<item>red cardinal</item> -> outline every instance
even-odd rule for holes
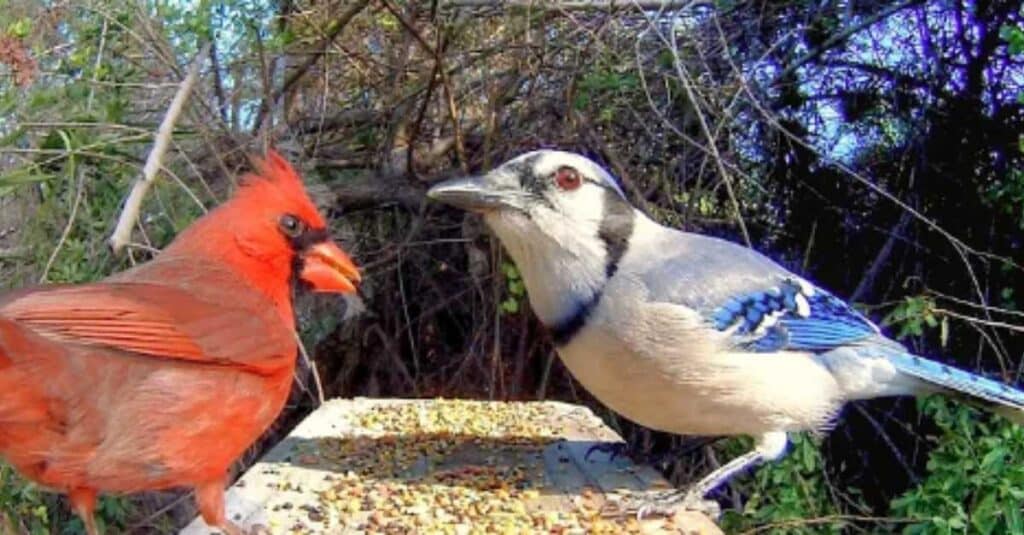
[[[0,454],[24,475],[44,486],[67,493],[90,534],[98,534],[93,515],[98,492],[124,493],[173,487],[193,487],[200,512],[207,523],[234,535],[242,530],[225,518],[224,491],[229,465],[275,420],[289,393],[297,351],[291,291],[296,280],[322,292],[353,292],[361,277],[353,261],[329,239],[327,228],[294,169],[274,152],[256,163],[260,173],[245,177],[233,198],[194,223],[152,261],[92,284],[38,287],[0,295]]]

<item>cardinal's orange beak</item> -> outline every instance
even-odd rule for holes
[[[317,292],[336,293],[348,293],[355,292],[357,284],[362,281],[357,267],[348,255],[330,240],[310,246],[302,255],[303,265],[299,278],[311,285],[313,290]]]

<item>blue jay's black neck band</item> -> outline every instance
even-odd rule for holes
[[[606,262],[605,269],[607,278],[611,278],[617,270],[620,262],[626,251],[634,229],[635,219],[634,209],[612,189],[605,188],[604,205],[602,220],[599,227],[598,236],[605,245],[606,253]]]
[[[586,323],[587,318],[595,307],[601,296],[601,292],[599,290],[591,299],[577,307],[574,311],[567,319],[549,327],[554,342],[557,347],[561,347],[567,345],[583,327]]]
[[[598,234],[605,246],[606,252],[605,271],[606,275],[605,284],[617,272],[620,262],[627,250],[634,229],[635,213],[632,207],[615,192],[608,189],[605,194],[603,215]],[[585,325],[589,316],[600,300],[604,289],[603,283],[587,301],[578,305],[569,316],[549,328],[556,346],[560,347],[568,344]]]

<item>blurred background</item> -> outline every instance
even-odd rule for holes
[[[1024,326],[1024,8],[1016,1],[660,1],[326,0],[116,1],[0,0],[0,287],[93,280],[149,258],[199,215],[228,196],[249,154],[274,145],[301,169],[334,232],[364,268],[365,282],[359,299],[301,298],[302,336],[317,373],[301,358],[293,395],[277,423],[235,466],[242,471],[327,396],[444,397],[566,400],[589,405],[677,484],[684,485],[750,446],[746,437],[707,441],[651,432],[620,418],[592,399],[566,372],[530,308],[518,272],[476,217],[424,201],[425,188],[439,179],[486,170],[523,151],[545,146],[579,151],[602,163],[620,179],[631,202],[663,224],[747,243],[852,302],[913,350],[1011,383],[1021,378]],[[722,525],[729,532],[1024,533],[1024,430],[951,402],[901,399],[850,405],[829,435],[797,435],[786,460],[737,479],[719,495],[729,508]],[[199,73],[126,251],[114,255],[107,244],[127,193],[141,173],[158,127],[191,65]],[[104,499],[99,513],[109,532],[172,533],[195,513],[183,491]],[[59,498],[26,483],[0,463],[0,512],[28,533],[81,533],[81,525]]]

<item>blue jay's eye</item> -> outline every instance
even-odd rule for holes
[[[559,188],[565,191],[571,191],[577,189],[582,183],[582,178],[577,170],[571,167],[565,166],[559,168],[554,175],[554,181]]]

